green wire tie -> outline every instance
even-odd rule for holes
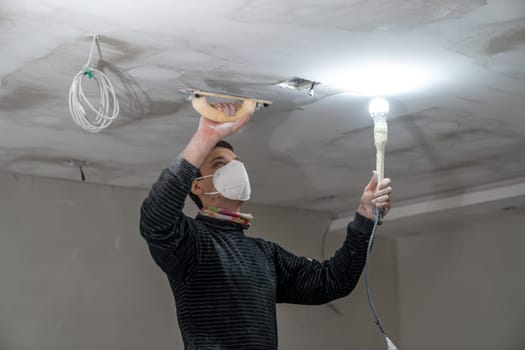
[[[89,68],[85,68],[83,74],[88,76],[89,79],[92,79],[93,78],[93,74],[92,72]]]

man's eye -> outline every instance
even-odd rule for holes
[[[215,165],[215,167],[221,167],[225,165],[226,163],[221,161],[219,163],[218,161]]]

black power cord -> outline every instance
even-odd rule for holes
[[[377,228],[377,226],[382,224],[381,218],[382,218],[384,214],[384,210],[380,208],[374,208],[374,217],[373,219],[374,223],[372,231],[370,237],[367,250],[365,265],[364,269],[365,279],[366,292],[368,300],[368,303],[373,315],[375,323],[378,327],[381,333],[385,338],[387,342],[388,350],[398,350],[394,344],[387,336],[383,326],[378,316],[373,302],[371,293],[369,285],[368,275],[369,259],[371,252]]]

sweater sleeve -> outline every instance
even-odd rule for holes
[[[194,270],[198,259],[198,238],[193,219],[186,217],[182,211],[186,197],[190,190],[192,182],[199,170],[179,155],[169,168],[162,170],[160,177],[152,187],[150,193],[143,202],[140,214],[140,234],[147,241],[152,257],[159,267],[165,272],[179,278],[185,278]]]
[[[356,213],[353,221],[348,225],[346,238],[341,248],[328,260],[321,262],[302,257],[296,256],[277,245],[274,246],[274,260],[276,268],[278,282],[277,291],[277,302],[284,303],[320,305],[348,295],[356,286],[364,267],[368,243],[373,226],[372,221]]]

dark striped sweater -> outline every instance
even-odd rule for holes
[[[356,285],[364,267],[366,250],[373,222],[356,213],[354,221],[348,225],[348,233],[344,244],[331,259],[321,262],[296,256],[271,242],[246,236],[241,225],[198,215],[195,219],[184,216],[182,209],[193,179],[197,176],[199,170],[180,156],[168,169],[164,169],[141,208],[140,228],[141,234],[146,240],[153,258],[160,268],[166,273],[175,298],[177,315],[185,350],[224,349],[277,349],[276,303],[313,304],[322,304],[349,294]]]

